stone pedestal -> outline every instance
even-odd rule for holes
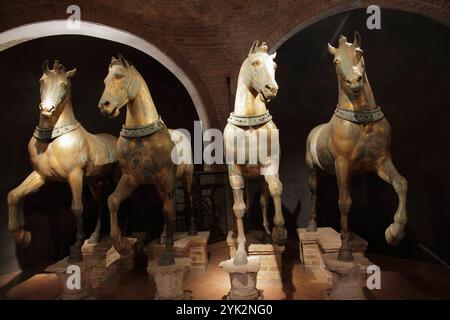
[[[247,252],[249,257],[258,257],[260,260],[260,267],[257,280],[260,282],[277,281],[281,282],[282,260],[282,254],[285,250],[285,246],[280,246],[273,244],[262,244],[263,231],[250,231],[246,236],[246,244],[248,244]],[[233,260],[237,246],[237,240],[233,231],[229,231],[227,237],[227,243],[229,247],[230,257]]]
[[[135,251],[134,246],[132,251],[127,255],[120,255],[114,248],[112,239],[108,236],[103,238],[96,244],[90,244],[86,239],[81,249],[83,257],[83,261],[71,265],[77,265],[80,269],[82,289],[72,289],[67,287],[67,280],[71,273],[67,274],[67,269],[71,264],[68,264],[66,258],[46,268],[46,272],[55,273],[62,284],[63,292],[60,299],[83,299],[87,297],[91,298],[100,293],[111,291],[115,288],[119,281],[123,272],[128,272],[134,269],[134,261]],[[138,239],[132,238],[128,238],[134,245]]]
[[[158,265],[158,259],[149,259],[147,270],[151,280],[154,280],[156,285],[156,292],[155,299],[162,300],[181,300],[189,298],[189,294],[184,291],[184,281],[189,273],[192,262],[190,258],[175,258],[175,262],[173,265],[163,266]]]
[[[332,253],[323,255],[323,260],[325,267],[332,275],[332,289],[325,293],[325,298],[333,300],[361,300],[366,299],[363,289],[366,285],[367,271],[367,267],[372,263],[360,253],[353,253],[354,260],[351,262],[343,262],[337,260],[337,253]]]
[[[260,261],[259,257],[252,256],[248,258],[248,263],[244,265],[233,265],[233,258],[222,262],[218,265],[226,272],[229,273],[230,279],[231,288],[228,294],[228,300],[254,300],[261,298],[259,290],[256,288],[257,282],[257,278],[258,272],[260,268]]]
[[[91,275],[93,267],[96,263],[96,259],[92,257],[88,257],[81,262],[68,264],[67,257],[54,264],[47,267],[45,271],[56,275],[61,284],[62,290],[60,297],[63,300],[71,300],[94,299],[94,291],[91,285]],[[68,269],[71,265],[79,268],[79,272],[70,269]],[[80,278],[78,282],[75,278],[78,274]]]
[[[195,236],[189,236],[187,232],[176,232],[174,235],[174,244],[173,248],[174,256],[180,258],[191,258],[192,264],[192,271],[196,272],[198,271],[202,272],[206,270],[208,259],[207,246],[210,234],[210,231],[201,231]],[[155,259],[160,257],[165,250],[165,245],[161,245],[161,241],[162,237],[154,240],[147,245],[144,250],[150,259]]]
[[[325,227],[323,228],[317,228],[317,231],[313,232],[309,232],[302,228],[297,228],[297,233],[299,238],[300,256],[300,260],[304,265],[306,270],[313,271],[324,269],[324,266],[322,257],[324,254],[337,253],[341,245],[340,233],[336,232],[333,228]],[[367,241],[355,234],[352,234],[350,245],[353,253],[360,253],[364,255],[367,245]],[[331,275],[328,279],[331,280]]]
[[[205,272],[208,262],[208,253],[207,246],[210,234],[210,231],[201,231],[195,236],[191,236],[191,244],[189,256],[192,260],[192,271],[196,271]]]

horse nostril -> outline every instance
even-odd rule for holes
[[[350,85],[352,84],[351,80],[347,79],[346,78],[346,83]]]
[[[39,104],[39,108],[42,112],[42,103]]]
[[[360,82],[362,80],[362,76],[360,74],[357,78],[357,82]]]
[[[109,101],[105,101],[104,103],[103,101],[103,106],[106,107],[110,105],[110,102]]]

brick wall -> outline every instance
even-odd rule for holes
[[[124,30],[146,39],[163,51],[188,74],[197,89],[206,108],[211,126],[220,128],[224,127],[229,111],[227,77],[231,79],[231,94],[234,95],[238,71],[241,63],[245,57],[252,42],[257,39],[267,41],[270,46],[281,43],[298,30],[302,26],[306,26],[317,18],[333,14],[356,7],[377,4],[383,8],[396,9],[421,14],[446,25],[450,25],[450,3],[445,0],[413,0],[409,1],[395,0],[347,1],[343,0],[295,0],[273,1],[252,0],[246,1],[237,0],[227,1],[205,0],[149,0],[87,0],[75,1],[19,0],[3,0],[0,4],[0,32],[25,24],[40,21],[67,18],[66,9],[68,5],[75,4],[81,6],[81,19],[107,25]]]

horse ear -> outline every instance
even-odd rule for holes
[[[75,67],[74,69],[67,71],[66,74],[67,78],[71,78],[74,77],[77,71],[77,70]]]
[[[252,45],[249,51],[248,57],[249,56],[254,53],[256,48],[257,48],[259,44],[259,40],[256,40]]]
[[[273,59],[271,60],[275,60],[277,53],[278,52],[275,52],[269,56]]]
[[[336,51],[336,48],[332,46],[328,43],[328,51],[333,55],[335,55]]]
[[[119,56],[119,60],[121,61],[123,66],[126,67],[130,67],[132,66],[131,63],[129,63],[121,54],[117,55]]]
[[[359,32],[355,30],[354,35],[353,47],[360,48],[361,44],[361,36]]]
[[[44,74],[45,72],[46,74],[49,70],[49,66],[48,68],[49,62],[46,58],[46,60],[44,60],[42,66]]]

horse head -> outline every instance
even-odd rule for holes
[[[353,43],[348,43],[346,37],[342,35],[339,38],[338,43],[338,47],[336,48],[328,44],[328,50],[334,57],[334,61],[337,75],[340,86],[347,94],[358,95],[360,94],[364,84],[365,66],[363,55],[363,52],[360,47],[361,43],[361,36],[356,30],[354,33],[354,39]]]
[[[276,56],[276,52],[270,55],[268,53],[268,47],[265,42],[259,43],[259,41],[255,41],[250,49],[247,59],[243,63],[240,74],[247,86],[253,91],[260,96],[263,102],[268,102],[275,97],[278,91],[278,85],[275,79],[275,71],[277,66],[274,60]]]
[[[46,118],[51,118],[55,112],[60,114],[63,110],[59,110],[64,104],[66,102],[71,91],[71,79],[76,73],[76,69],[71,70],[66,72],[64,67],[58,60],[54,60],[53,69],[49,69],[48,60],[43,61],[43,74],[39,81],[40,83],[40,88],[41,102],[39,105],[41,115]]]
[[[134,67],[124,57],[119,54],[119,58],[112,57],[107,77],[104,80],[105,88],[98,105],[102,115],[110,117],[110,118],[118,116],[122,107],[128,104],[128,102],[135,99],[138,93],[140,84],[137,80],[137,75],[134,71]]]

